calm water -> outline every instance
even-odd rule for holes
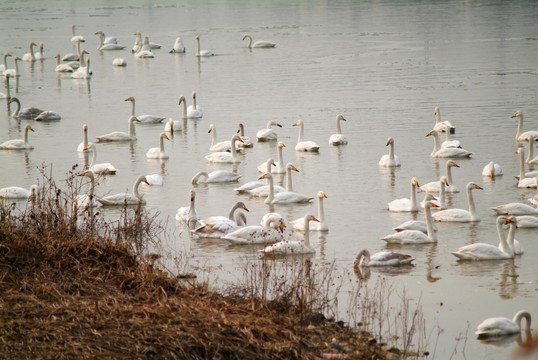
[[[163,125],[137,127],[138,142],[132,144],[98,144],[98,162],[111,162],[120,170],[97,188],[98,196],[128,190],[138,175],[160,172],[166,178],[163,188],[142,188],[148,207],[159,211],[163,219],[169,218],[171,235],[165,251],[190,252],[193,264],[215,266],[211,276],[219,281],[234,279],[238,258],[258,256],[250,249],[230,248],[218,242],[192,241],[173,220],[177,207],[189,205],[190,178],[198,171],[228,168],[208,165],[204,159],[210,144],[209,124],[216,124],[219,140],[229,139],[241,121],[251,139],[270,119],[282,123],[278,138],[285,143],[284,161],[294,163],[301,171],[293,178],[295,189],[312,196],[322,189],[329,195],[324,203],[331,232],[323,236],[313,235],[317,263],[335,261],[340,267],[349,268],[356,252],[364,247],[374,252],[387,248],[380,238],[411,215],[388,213],[386,204],[394,198],[409,197],[409,179],[415,175],[421,184],[438,179],[444,172],[444,160],[431,160],[432,139],[424,137],[434,124],[434,106],[440,106],[443,117],[457,127],[456,136],[474,154],[472,159],[458,161],[461,167],[453,170],[454,184],[462,190],[468,181],[475,181],[485,189],[474,193],[481,222],[474,224],[440,224],[438,245],[395,248],[416,257],[416,268],[395,278],[415,300],[421,298],[429,328],[438,325],[442,330],[436,352],[438,358],[449,358],[456,347],[454,358],[505,359],[516,345],[499,348],[478,343],[473,334],[476,325],[489,316],[511,316],[522,308],[537,316],[538,230],[521,230],[516,234],[526,253],[510,262],[459,264],[450,252],[470,242],[497,242],[492,206],[525,199],[535,192],[516,189],[513,175],[519,173],[514,138],[518,122],[510,117],[519,108],[525,113],[525,129],[538,129],[538,27],[538,5],[534,2],[447,1],[443,2],[255,2],[234,1],[172,2],[131,1],[129,7],[106,1],[80,2],[59,1],[43,6],[39,1],[4,1],[0,6],[0,52],[22,56],[31,41],[45,43],[45,61],[20,64],[19,90],[11,89],[24,105],[59,111],[63,120],[55,123],[32,123],[36,132],[29,135],[34,152],[0,152],[0,187],[15,185],[28,187],[40,179],[38,166],[52,163],[55,179],[63,179],[73,164],[82,163],[75,149],[82,139],[82,124],[88,124],[90,138],[116,130],[126,131],[131,104],[123,101],[129,96],[137,98],[137,113],[179,118],[178,97],[196,91],[205,117],[187,122],[187,129],[165,144],[171,158],[163,162],[146,160],[145,152],[156,145]],[[226,213],[235,202],[243,199],[249,208],[248,223],[255,224],[268,209],[261,200],[235,195],[232,184],[197,187],[197,208],[202,217]],[[54,54],[72,52],[70,25],[77,24],[77,33],[85,36],[94,77],[88,82],[56,74]],[[256,144],[242,156],[237,170],[246,182],[258,178],[257,165],[276,155],[275,144]],[[136,30],[163,46],[152,59],[137,60],[130,54]],[[321,144],[320,155],[295,154],[297,129],[291,125],[300,118],[306,122],[305,137]],[[391,172],[377,167],[388,136],[394,137],[402,167]],[[10,119],[3,99],[0,112],[0,141],[22,137],[23,124]],[[127,50],[98,53],[98,38],[94,34],[97,29],[118,37]],[[350,145],[338,148],[328,146],[328,138],[334,131],[334,119],[340,112],[349,120],[341,125]],[[278,42],[276,49],[248,49],[240,37],[248,31],[254,38]],[[481,177],[481,168],[492,159],[501,164],[506,175],[493,181]],[[316,211],[314,204],[274,208],[291,219]],[[196,60],[194,36],[199,35],[203,49],[210,49],[220,56]],[[188,49],[185,55],[167,53],[179,33]],[[467,208],[464,191],[448,199],[451,206]],[[128,64],[124,69],[111,66],[114,57],[124,57]],[[379,281],[375,269],[370,282]]]

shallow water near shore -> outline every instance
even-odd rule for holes
[[[519,108],[525,113],[525,130],[538,130],[536,5],[528,2],[377,2],[299,3],[199,2],[130,2],[129,6],[100,2],[85,3],[60,1],[44,7],[39,1],[1,3],[0,7],[0,52],[22,57],[31,41],[45,43],[45,61],[31,64],[20,62],[18,84],[11,80],[11,94],[21,99],[22,104],[60,112],[62,121],[50,123],[31,122],[35,130],[29,136],[35,150],[27,152],[0,151],[0,187],[16,185],[28,188],[41,179],[39,166],[51,163],[54,179],[63,179],[74,164],[84,163],[75,150],[82,139],[82,125],[87,123],[91,142],[99,135],[113,131],[126,131],[131,104],[123,99],[135,96],[137,114],[153,114],[180,119],[179,96],[184,95],[190,105],[193,89],[204,112],[203,119],[185,121],[186,128],[164,144],[171,158],[164,161],[146,159],[145,152],[156,145],[164,125],[138,125],[135,144],[97,144],[98,162],[110,162],[118,168],[117,175],[107,177],[95,190],[99,196],[129,191],[137,175],[159,173],[164,176],[164,187],[140,187],[149,208],[159,211],[171,234],[163,250],[172,257],[186,251],[193,266],[211,266],[211,279],[225,284],[240,275],[239,264],[242,258],[257,259],[257,248],[228,246],[217,240],[193,240],[174,220],[176,209],[189,203],[190,178],[200,170],[233,169],[231,165],[215,166],[204,161],[211,141],[208,126],[215,123],[219,141],[229,139],[242,122],[250,139],[272,119],[283,125],[276,130],[285,147],[282,156],[301,170],[292,177],[295,190],[313,196],[321,189],[326,192],[325,209],[330,231],[322,235],[311,232],[311,241],[318,253],[311,259],[318,264],[335,262],[339,267],[350,268],[355,254],[364,247],[372,252],[390,249],[414,255],[416,266],[396,273],[373,268],[370,284],[385,276],[406,288],[407,295],[421,301],[428,328],[441,327],[435,358],[505,359],[518,347],[514,342],[501,348],[479,343],[473,334],[477,324],[489,316],[511,317],[522,308],[537,316],[538,229],[520,229],[516,235],[526,252],[510,261],[460,263],[449,253],[470,242],[498,243],[492,206],[517,201],[524,202],[537,191],[516,189],[514,177],[519,171],[515,140],[517,120],[510,117]],[[452,170],[455,185],[462,191],[448,197],[449,206],[467,208],[464,185],[472,180],[485,189],[473,192],[481,222],[470,224],[438,224],[438,245],[388,246],[379,238],[392,232],[393,227],[414,217],[407,213],[388,213],[386,204],[394,198],[409,197],[410,180],[414,175],[421,184],[437,180],[445,171],[445,159],[431,159],[432,139],[425,136],[434,124],[434,107],[439,105],[443,117],[456,127],[455,136],[474,156],[469,160],[455,160],[461,166]],[[256,225],[268,209],[263,200],[235,194],[236,184],[212,184],[196,186],[196,206],[201,216],[225,215],[237,200],[246,202],[248,223]],[[55,54],[72,52],[70,25],[76,24],[77,33],[86,36],[93,75],[89,82],[55,74]],[[245,152],[235,170],[242,175],[241,183],[259,178],[257,166],[276,154],[275,143],[257,143]],[[7,115],[5,100],[0,100],[0,142],[21,137],[26,121],[17,122]],[[135,59],[131,53],[135,30],[164,46],[150,59]],[[298,129],[291,125],[300,118],[305,122],[305,138],[321,144],[320,154],[295,153]],[[378,167],[379,158],[389,150],[385,146],[388,136],[395,138],[395,149],[403,167],[389,170]],[[117,37],[126,50],[100,53],[96,50],[98,29]],[[341,126],[350,144],[336,148],[328,145],[329,135],[335,132],[335,116],[341,112],[347,119]],[[291,220],[318,211],[315,204],[273,207]],[[256,40],[276,41],[275,49],[248,49],[241,39],[246,32]],[[493,181],[481,175],[482,167],[492,160],[502,165],[505,174]],[[200,35],[202,49],[211,49],[217,57],[195,58],[195,36]],[[186,54],[168,54],[177,35],[181,35],[187,48]],[[119,69],[110,65],[115,57],[125,57],[128,66]],[[119,210],[102,210],[114,218]],[[345,290],[339,304],[347,303]],[[275,177],[281,185],[284,177]]]

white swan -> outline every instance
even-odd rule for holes
[[[400,232],[406,230],[417,230],[427,234],[427,225],[425,221],[415,220],[409,220],[393,228],[396,232]],[[434,231],[438,231],[437,227],[434,223],[433,225],[433,229]]]
[[[24,130],[24,132],[23,139],[15,139],[9,140],[1,144],[0,145],[0,149],[5,150],[29,150],[34,149],[34,146],[29,143],[28,142],[28,131],[34,131],[30,124],[26,124]]]
[[[424,232],[417,230],[405,230],[390,234],[380,239],[388,243],[407,244],[435,243],[438,241],[436,232],[434,231],[432,215],[431,214],[431,207],[437,207],[437,205],[431,202],[425,204],[424,208],[427,230],[426,235]]]
[[[394,266],[409,265],[414,259],[411,255],[399,253],[398,252],[386,251],[375,253],[372,256],[367,249],[362,249],[356,256],[353,263],[353,267],[356,269],[359,267],[386,266]]]
[[[271,120],[267,124],[266,128],[258,131],[256,137],[258,142],[263,142],[277,140],[278,136],[277,133],[270,127],[275,126],[282,127],[282,125],[276,122]]]
[[[520,175],[515,178],[518,179],[517,187],[520,188],[536,188],[537,184],[535,179],[537,178],[533,176],[532,175],[532,174],[526,173],[525,172],[524,148],[518,148],[516,151],[519,157],[519,174]],[[527,175],[531,175],[531,176],[532,177],[527,177]]]
[[[91,78],[92,73],[90,71],[90,58],[86,58],[86,66],[80,66],[76,71],[71,74],[71,78],[76,79],[87,79]]]
[[[173,133],[175,131],[179,131],[183,130],[183,126],[182,121],[178,120],[174,120],[171,118],[170,117],[166,123],[165,122],[164,130],[165,132],[169,132]]]
[[[71,72],[75,71],[75,68],[68,64],[64,64],[60,62],[61,58],[60,54],[56,54],[55,58],[57,59],[57,65],[55,69],[56,72]],[[77,66],[77,70],[78,68],[80,66]],[[77,61],[76,64],[79,64]]]
[[[99,31],[95,32],[95,35],[102,35],[104,44],[117,44],[118,42],[118,41],[117,37],[113,36],[106,36],[103,31]]]
[[[259,178],[262,179],[267,178],[269,182],[269,193],[267,197],[264,202],[267,204],[284,204],[303,203],[307,203],[313,200],[313,197],[312,197],[291,191],[285,191],[279,192],[275,194],[274,184],[273,176],[269,173],[265,173]],[[291,171],[287,174],[291,175]]]
[[[176,221],[186,223],[191,228],[195,228],[199,226],[199,222],[200,218],[195,208],[195,191],[191,189],[190,194],[190,205],[186,207],[182,207],[178,208],[177,212],[175,217]]]
[[[243,141],[242,143],[236,144],[238,147],[245,148],[249,148],[253,147],[253,144],[250,138],[244,135],[244,125],[241,123],[239,123],[237,133],[239,133],[239,134]]]
[[[233,244],[272,244],[283,240],[284,219],[274,212],[274,216],[266,217],[263,221],[263,225],[257,225],[245,226],[227,234],[221,238]]]
[[[28,62],[32,62],[36,61],[35,54],[33,48],[33,46],[37,46],[38,45],[34,42],[31,42],[30,45],[30,51],[29,53],[25,53],[22,58],[22,61]]]
[[[122,67],[127,66],[127,63],[124,58],[114,58],[112,62],[112,63],[113,66],[117,66]]]
[[[207,57],[214,56],[215,54],[209,50],[200,50],[200,41],[199,36],[196,36],[196,45],[197,43],[196,52],[196,56],[199,57]]]
[[[139,122],[138,118],[134,116],[130,116],[128,123],[128,133],[118,131],[103,135],[96,137],[97,142],[102,142],[123,141],[132,141],[136,140],[135,122]]]
[[[442,210],[434,214],[433,217],[435,221],[446,222],[477,222],[481,220],[476,212],[476,209],[472,193],[472,190],[476,189],[483,190],[483,188],[473,182],[469,182],[466,187],[467,198],[468,206],[469,210],[459,209],[455,208],[451,209]]]
[[[138,189],[141,182],[148,183],[144,176],[139,176],[136,180],[133,186],[132,190],[132,194],[126,193],[121,193],[107,196],[96,199],[104,206],[121,206],[145,204],[145,201],[139,193]]]
[[[125,46],[119,45],[116,37],[106,37],[104,33],[102,31],[98,31],[94,34],[99,36],[99,44],[97,48],[97,50],[101,51],[108,50],[121,50],[125,49]]]
[[[209,173],[202,171],[199,172],[192,178],[191,183],[193,186],[198,185],[202,183],[220,183],[233,182],[237,182],[242,175],[239,175],[233,172],[226,170],[217,170]],[[200,180],[201,177],[205,178],[204,181]]]
[[[16,77],[20,76],[19,73],[18,62],[22,59],[19,57],[15,57],[14,59],[15,67],[14,69],[10,69],[6,68],[6,69],[4,72],[4,77],[8,76],[8,74],[12,77]],[[9,53],[8,54],[9,56]]]
[[[231,139],[231,152],[215,152],[205,156],[205,158],[208,162],[217,163],[238,163],[242,160],[238,159],[235,143],[236,140],[242,141],[238,134],[234,134]]]
[[[262,250],[259,251],[266,255],[276,255],[313,254],[317,251],[310,245],[309,236],[309,225],[310,221],[320,222],[315,216],[308,214],[304,216],[304,237],[302,241],[296,241],[284,240],[271,245],[267,246]]]
[[[439,131],[446,130],[452,133],[456,132],[455,131],[455,127],[453,127],[451,123],[447,121],[442,121],[441,118],[440,108],[439,107],[435,107],[434,111],[436,118],[435,124],[433,129]]]
[[[97,207],[99,204],[96,199],[94,195],[95,181],[95,176],[93,171],[89,170],[81,173],[79,176],[85,176],[90,179],[90,183],[87,194],[80,194],[76,196],[73,202],[73,206],[76,211],[82,211],[86,210],[91,207]]]
[[[149,159],[168,159],[169,157],[168,153],[165,151],[164,144],[164,139],[169,140],[169,138],[166,134],[166,133],[162,132],[159,136],[159,147],[150,148],[147,152],[145,156]]]
[[[44,54],[44,45],[45,44],[41,43],[39,45],[39,52],[35,53],[35,59],[38,60],[43,60],[45,59]]]
[[[154,58],[154,54],[151,50],[151,48],[148,36],[145,36],[143,41],[136,52],[134,54],[135,57],[140,58]],[[136,44],[140,45],[140,42]]]
[[[416,194],[416,187],[420,188],[418,181],[414,176],[411,180],[411,190],[410,199],[404,198],[394,200],[388,203],[388,210],[392,212],[416,212],[420,210],[417,205]]]
[[[75,25],[73,23],[71,27],[72,33],[71,43],[72,42],[74,44],[81,42],[85,42],[85,38],[84,37],[80,35],[76,35],[75,29]]]
[[[518,118],[518,126],[516,135],[515,140],[516,138],[516,142],[526,142],[530,140],[531,135],[538,139],[538,131],[534,130],[523,132],[523,113],[520,111],[518,111],[512,115],[512,118]]]
[[[117,170],[111,163],[96,163],[97,153],[95,145],[93,143],[89,143],[84,149],[86,150],[90,150],[91,148],[92,154],[92,159],[89,168],[94,174],[101,175],[112,175],[116,174]]]
[[[15,110],[11,115],[11,117],[15,118],[24,119],[32,119],[36,118],[39,114],[43,112],[44,111],[38,108],[32,107],[23,108],[21,111],[21,105],[20,101],[17,97],[13,97],[9,99],[8,104],[15,102],[17,106]]]
[[[458,250],[451,253],[460,260],[472,260],[476,261],[481,260],[489,260],[508,259],[514,257],[514,253],[503,233],[502,229],[502,225],[509,222],[509,219],[502,216],[499,216],[496,221],[497,230],[499,239],[499,245],[497,246],[485,243],[474,243],[458,248]],[[514,226],[512,222],[510,226]]]
[[[252,38],[249,34],[244,34],[242,40],[244,40],[247,38],[249,39],[248,48],[272,48],[276,46],[276,43],[271,42],[267,41],[258,41],[254,43],[252,43],[253,39]]]
[[[492,208],[497,215],[538,215],[538,208],[522,203],[513,202],[511,203],[504,204]]]
[[[514,334],[520,334],[521,330],[521,321],[524,317],[526,321],[524,332],[530,333],[531,327],[531,316],[529,312],[525,311],[518,311],[512,320],[502,317],[493,317],[485,320],[479,324],[475,333],[478,339],[485,339],[493,337],[502,337]]]
[[[434,201],[438,206],[439,210],[443,210],[448,208],[447,203],[446,196],[446,192],[445,188],[450,186],[449,182],[445,176],[441,176],[440,181],[439,179],[440,187],[440,191],[439,198],[437,199],[433,199],[427,196],[425,198],[421,203],[421,206],[424,207],[424,204],[428,201]]]
[[[211,152],[230,152],[231,150],[231,142],[230,140],[220,141],[222,142],[217,142],[217,134],[216,127],[214,124],[210,124],[208,131],[208,133],[211,133],[212,137],[212,141],[209,150]],[[237,142],[236,145],[236,150],[238,150],[237,147]]]
[[[258,170],[260,173],[269,172],[273,173],[274,174],[282,174],[286,172],[286,168],[283,161],[282,150],[282,148],[286,146],[283,142],[279,142],[277,145],[277,157],[278,161],[270,164],[267,162],[263,163],[258,166]],[[269,165],[270,169],[268,167]]]
[[[389,154],[386,154],[382,156],[379,162],[379,166],[388,167],[397,167],[401,166],[401,162],[399,158],[399,157],[394,154],[394,139],[390,136],[387,141],[386,146],[390,146],[389,149]]]
[[[523,247],[519,241],[515,239],[515,234],[519,224],[517,216],[509,216],[506,220],[507,223],[509,223],[509,230],[506,236],[506,241],[511,249],[515,255],[520,255],[524,253]],[[503,245],[499,243],[499,248],[502,249]]]
[[[14,186],[2,188],[0,190],[0,198],[5,199],[28,199],[32,193],[36,191],[39,192],[39,188],[38,185],[32,185],[29,190],[21,187],[15,186]]]
[[[491,178],[493,179],[497,176],[501,176],[503,175],[503,171],[500,165],[491,161],[486,165],[485,165],[482,171],[482,176],[486,176]]]
[[[145,175],[147,182],[148,185],[153,186],[162,186],[164,182],[162,175],[161,175],[157,173],[153,174]]]
[[[528,155],[526,161],[527,164],[538,164],[538,155],[534,157],[534,153],[535,141],[538,137],[538,135],[531,134],[529,137],[529,148]]]
[[[317,195],[317,199],[318,215],[319,222],[315,222],[308,227],[312,231],[328,231],[329,229],[326,221],[323,203],[323,199],[327,197],[324,191],[319,191]],[[303,217],[295,220],[291,221],[291,224],[294,229],[304,231],[304,224]]]
[[[178,105],[181,106],[182,106],[182,114],[181,118],[183,119],[187,119],[187,107],[185,98],[183,95],[179,97]]]
[[[467,158],[471,157],[472,153],[464,149],[460,148],[449,147],[445,148],[440,148],[439,143],[439,136],[437,130],[431,130],[425,137],[432,136],[434,140],[434,147],[429,157],[440,158]]]
[[[69,53],[63,56],[61,60],[65,62],[76,62],[80,60],[81,56],[81,49],[80,45],[81,41],[77,41],[76,44],[77,49],[77,53]],[[70,63],[69,65],[73,67]]]
[[[180,36],[178,36],[175,41],[172,50],[170,50],[170,53],[185,53],[186,51],[186,49]]]
[[[268,183],[267,181],[259,180],[253,180],[255,181],[250,181],[238,187],[233,189],[235,191],[239,193],[247,193],[251,190],[253,190],[259,187],[267,185],[268,187]],[[266,166],[269,167],[274,166],[274,162],[271,158],[267,160]],[[267,194],[268,196],[268,191]]]
[[[255,186],[255,184],[249,184],[253,189],[243,189],[242,192],[245,192],[255,197],[268,197],[271,190],[271,185],[272,175],[270,180],[268,176],[263,177],[263,179],[267,179],[266,182],[259,186]],[[286,189],[273,183],[273,190],[274,194],[286,191]],[[261,176],[257,181],[263,180]],[[273,161],[270,158],[267,163],[269,164],[269,160]],[[274,164],[274,162],[271,163]]]
[[[292,125],[295,126],[299,126],[299,130],[298,141],[295,147],[296,152],[297,151],[306,152],[319,152],[319,150],[320,146],[314,142],[312,141],[305,141],[303,140],[304,130],[304,123],[302,120],[298,120]]]
[[[517,221],[517,227],[520,228],[538,228],[538,216],[524,215],[522,216],[518,216],[516,217]]]
[[[132,53],[134,53],[138,51],[137,43],[138,44],[143,42],[141,33],[137,31],[137,32],[134,33],[135,37],[135,42],[132,49]],[[150,49],[159,49],[163,46],[162,45],[148,41]]]
[[[196,97],[196,92],[192,91],[193,104],[187,107],[187,117],[190,118],[202,118],[203,116],[203,112],[200,106],[198,104],[197,106]]]
[[[151,123],[161,123],[164,119],[165,121],[166,117],[153,115],[138,115],[137,117],[135,114],[135,98],[131,96],[127,98],[123,101],[129,101],[132,103],[131,110],[131,116],[136,116],[137,118],[140,123],[150,124]]]
[[[346,121],[346,120],[343,115],[338,114],[336,118],[336,133],[331,135],[329,140],[329,144],[337,146],[338,145],[344,145],[348,144],[346,137],[342,134],[341,129],[340,121]]]
[[[441,144],[441,148],[462,148],[461,141],[452,139],[451,133],[449,128],[445,127],[441,130],[438,130],[439,133],[444,133],[446,137],[445,139]]]
[[[200,226],[193,230],[193,233],[201,237],[220,238],[225,235],[233,231],[237,230],[239,226],[237,222],[234,218],[234,214],[237,209],[242,209],[246,211],[249,211],[245,204],[242,202],[237,202],[232,208],[229,213],[228,217],[222,216],[214,216],[204,219],[200,221]]]
[[[453,185],[452,173],[451,172],[452,167],[456,167],[459,168],[460,166],[456,163],[448,159],[445,165],[445,172],[448,183],[451,186],[444,191],[451,193],[458,193],[461,191],[457,187]],[[442,190],[439,181],[433,181],[422,185],[420,188],[420,191],[434,193],[438,193]]]

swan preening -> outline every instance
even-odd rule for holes
[[[9,140],[1,144],[0,145],[0,149],[5,150],[29,150],[34,149],[33,145],[31,145],[28,141],[28,131],[34,131],[30,124],[26,124],[24,129],[23,138],[24,139],[15,139]]]
[[[328,226],[326,222],[324,208],[323,203],[323,199],[328,197],[323,191],[319,191],[317,195],[318,217],[319,222],[313,222],[309,227],[309,231],[327,231],[329,230]],[[304,231],[304,222],[303,217],[290,222],[295,230]]]
[[[424,206],[424,209],[426,221],[427,233],[425,233],[419,230],[405,230],[394,233],[386,236],[380,239],[388,243],[407,244],[436,243],[437,241],[437,236],[434,229],[433,225],[433,221],[431,213],[431,207],[437,207],[437,205],[431,202],[427,202]]]
[[[401,162],[399,158],[394,153],[394,139],[390,136],[387,141],[386,146],[390,146],[389,149],[389,154],[386,154],[382,156],[379,162],[379,165],[385,167],[397,167],[401,166]]]
[[[454,185],[452,177],[451,168],[454,167],[460,167],[458,164],[450,160],[448,160],[445,165],[446,167],[446,177],[449,185],[451,186],[444,191],[451,193],[460,193],[459,189]],[[420,191],[432,193],[439,193],[441,190],[441,184],[437,181],[433,181],[428,183],[424,184],[420,187]]]
[[[209,154],[204,157],[208,162],[217,163],[239,163],[240,159],[238,158],[235,143],[238,140],[242,142],[242,140],[238,134],[234,134],[230,140],[231,146],[231,152],[214,152]]]
[[[195,191],[191,189],[190,194],[190,205],[186,207],[181,207],[177,210],[175,218],[177,222],[183,222],[187,224],[190,228],[194,228],[198,226],[200,218],[195,208]]]
[[[389,211],[394,212],[417,212],[419,209],[417,204],[416,195],[416,187],[420,188],[418,181],[414,176],[411,180],[411,190],[410,199],[404,198],[394,200],[388,203],[388,207]]]
[[[521,310],[517,312],[512,320],[502,317],[493,317],[485,320],[479,324],[475,333],[478,339],[485,339],[495,337],[502,337],[514,334],[520,334],[522,329],[521,325],[521,321],[524,317],[526,320],[524,331],[530,334],[531,326],[531,316],[529,312]]]
[[[192,186],[204,183],[220,183],[233,182],[237,182],[242,175],[237,174],[227,170],[218,170],[208,173],[204,171],[199,172],[192,178],[191,182]],[[201,177],[205,180],[200,180]]]
[[[343,134],[342,136],[340,121],[346,121],[346,120],[343,115],[338,114],[336,118],[336,133],[332,135],[331,136],[329,140],[329,144],[337,146],[338,145],[345,145],[349,143]]]
[[[129,101],[132,103],[131,110],[131,116],[136,116],[137,118],[140,123],[146,123],[144,124],[155,123],[161,123],[164,119],[165,121],[166,117],[153,115],[138,115],[137,117],[135,114],[135,98],[131,96],[127,98],[123,101]]]
[[[126,193],[121,193],[107,196],[96,199],[104,206],[117,206],[138,205],[145,204],[145,201],[139,193],[138,189],[141,182],[143,182],[149,185],[145,177],[140,175],[135,181],[132,190],[132,194]]]
[[[39,189],[38,185],[32,185],[29,190],[21,187],[15,186],[0,188],[0,198],[5,199],[27,199],[31,197],[35,193],[39,193]]]
[[[92,150],[92,159],[89,168],[94,174],[101,175],[112,175],[116,174],[117,170],[111,163],[96,163],[97,153],[96,147],[93,143],[89,143],[89,144],[85,146],[84,151]]]
[[[131,116],[128,121],[128,133],[118,131],[103,135],[96,137],[97,142],[103,142],[124,141],[132,141],[136,140],[135,126],[135,122],[139,122],[138,118],[134,116]]]
[[[256,136],[258,142],[263,142],[277,140],[278,136],[277,133],[270,127],[275,126],[282,127],[282,125],[276,122],[271,120],[267,124],[266,128],[258,131]]]
[[[284,220],[278,213],[271,213],[270,216],[265,216],[262,220],[262,225],[254,225],[242,227],[221,237],[223,239],[233,244],[270,244],[284,240]]]
[[[113,58],[112,64],[113,66],[117,66],[122,67],[126,66],[127,64],[124,58],[115,58],[114,60]]]
[[[135,57],[140,58],[154,58],[154,55],[151,49],[150,41],[148,36],[145,36],[143,41],[141,45],[140,46],[140,42],[137,42],[138,48],[136,52],[134,53]]]
[[[170,53],[185,53],[186,51],[186,49],[180,36],[179,35],[176,39],[173,47],[171,51],[170,49]]]
[[[367,249],[362,249],[356,256],[353,263],[354,268],[362,267],[383,266],[392,266],[409,265],[415,259],[410,255],[395,252],[387,251],[378,252],[371,255]]]
[[[304,152],[319,152],[319,150],[320,146],[316,143],[312,141],[305,141],[303,140],[304,132],[304,123],[302,120],[298,120],[292,125],[295,126],[299,126],[299,130],[298,141],[295,147],[296,152],[297,151]]]
[[[199,36],[196,36],[196,41],[197,47],[196,56],[199,57],[210,57],[215,55],[212,51],[208,50],[200,50],[200,41]]]
[[[439,131],[435,130],[431,130],[425,137],[432,136],[434,141],[434,147],[430,155],[431,157],[438,158],[467,158],[471,157],[472,153],[468,151],[461,148],[453,147],[449,147],[441,148],[439,142]]]
[[[265,255],[274,255],[313,254],[317,251],[310,245],[309,238],[309,225],[310,221],[314,221],[319,222],[317,218],[312,215],[306,214],[303,219],[304,223],[304,237],[302,241],[296,241],[284,240],[271,245],[267,246],[262,250],[259,251]]]
[[[252,37],[248,34],[244,34],[242,40],[249,39],[248,47],[251,48],[272,48],[276,46],[276,43],[271,42],[267,41],[263,41],[263,40],[252,43],[253,41]]]
[[[237,222],[234,218],[234,214],[237,209],[242,209],[246,211],[250,211],[243,202],[237,202],[232,208],[229,213],[228,217],[220,216],[214,216],[201,220],[200,221],[200,226],[193,230],[193,233],[200,237],[219,238],[233,231],[237,230],[239,226]]]
[[[159,136],[159,147],[151,148],[147,151],[146,156],[149,159],[167,159],[170,157],[169,156],[164,147],[164,139],[169,140],[170,140],[166,133],[162,132]]]
[[[534,130],[523,132],[523,113],[520,111],[518,111],[512,115],[512,118],[518,118],[518,126],[515,138],[516,138],[516,142],[527,142],[529,141],[531,136],[538,138],[538,131]]]
[[[500,165],[491,161],[486,165],[485,165],[482,171],[482,176],[486,176],[491,178],[493,179],[497,176],[501,176],[503,175],[503,171]]]
[[[435,221],[446,222],[476,222],[481,220],[476,212],[476,209],[472,193],[472,190],[478,189],[479,190],[483,190],[483,188],[473,182],[469,182],[466,187],[467,198],[468,206],[468,210],[460,209],[450,209],[442,210],[434,214],[433,217]]]

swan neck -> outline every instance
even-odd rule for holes
[[[200,53],[200,42],[198,37],[196,40],[197,45],[196,46],[196,52],[199,57]]]
[[[135,99],[133,98],[131,99],[132,107],[131,112],[131,116],[135,116]]]
[[[252,38],[250,35],[248,35],[245,37],[249,39],[248,47],[251,48],[252,46],[251,47],[253,39]]]
[[[521,180],[525,178],[525,167],[524,154],[522,150],[522,148],[520,148],[518,152],[519,160],[519,179]]]
[[[234,214],[236,210],[237,209],[241,206],[239,204],[235,204],[230,211],[229,214],[228,218],[233,221],[235,221],[234,216]]]
[[[79,53],[78,51],[79,57],[79,61],[80,67],[84,67],[85,63],[84,57],[84,53],[80,51],[80,44],[79,46]]]
[[[236,162],[238,162],[237,157],[236,145],[235,144],[237,137],[238,136],[234,135],[231,140],[231,153],[233,160],[234,164]]]
[[[194,184],[198,184],[199,182],[199,178],[204,176],[207,181],[208,176],[207,172],[201,171],[200,171],[193,177],[192,182]]]
[[[432,239],[435,243],[436,242],[438,241],[436,232],[434,231],[433,224],[433,219],[431,213],[431,206],[425,206],[424,209],[427,228],[427,233],[428,237]]]
[[[323,201],[323,197],[318,197],[318,216],[320,221],[320,225],[325,223],[325,217]]]
[[[411,185],[411,192],[410,197],[412,209],[414,210],[418,209],[416,195],[416,186],[413,182]]]
[[[193,109],[197,109],[196,96],[193,96]]]
[[[16,107],[17,106],[15,110],[11,116],[14,117],[18,117],[21,107],[20,101],[16,98],[12,98],[15,100],[12,100],[16,103]],[[27,135],[28,129],[26,129],[25,132],[24,138],[26,139]],[[9,90],[9,85],[8,88]]]
[[[534,146],[535,141],[534,137],[531,137],[529,141],[529,149],[527,158],[526,162],[529,163],[534,157]]]
[[[453,185],[452,178],[451,170],[452,166],[451,167],[450,162],[447,162],[446,167],[446,175],[448,183],[451,187]]]
[[[128,134],[131,138],[135,136],[136,134],[135,125],[133,120],[131,119],[130,118],[129,123]]]
[[[435,116],[436,114],[436,123],[440,123],[441,121],[441,117],[440,110],[437,110]]]
[[[164,137],[162,134],[159,138],[159,149],[160,153],[163,153],[164,151]]]
[[[304,245],[306,246],[310,246],[309,235],[309,228],[310,216],[305,216],[304,221]]]
[[[524,329],[526,333],[530,332],[531,320],[531,316],[529,312],[525,311],[519,311],[514,317],[513,322],[517,324],[520,329],[521,329],[521,321],[524,317],[526,320],[525,329]]]
[[[395,158],[394,149],[394,142],[391,141],[391,142],[389,146],[389,159],[391,160],[391,164],[394,163]]]
[[[439,149],[439,143],[438,134],[436,133],[431,136],[433,136],[434,146],[433,150],[431,154],[433,156]]]
[[[183,100],[182,103],[182,119],[187,119],[187,108],[185,100]]]
[[[94,193],[95,185],[95,179],[93,175],[91,175],[90,177],[89,175],[90,181],[90,186],[88,192],[88,196],[92,197]]]
[[[78,41],[77,44],[77,53],[79,56],[80,58],[81,52],[80,45],[80,41]]]
[[[506,243],[513,253],[514,251],[514,244],[516,229],[516,227],[514,223],[510,223],[510,225],[508,233],[506,239]]]
[[[90,168],[94,166],[96,162],[97,154],[97,152],[95,146],[92,146],[92,157],[90,165]]]
[[[439,198],[440,207],[441,209],[445,209],[447,208],[446,201],[446,195],[445,184],[442,180],[441,182],[440,187],[440,200]]]
[[[25,129],[23,137],[23,141],[26,145],[28,142],[27,143],[28,138],[28,134],[29,128],[27,127],[25,127]],[[17,112],[18,114],[18,109]]]
[[[215,126],[214,128],[213,126],[211,131],[212,137],[212,141],[211,146],[215,145],[217,142],[217,138]]]
[[[516,136],[516,141],[518,141],[520,135],[521,135],[523,128],[523,116],[521,113],[518,117],[518,126]]]
[[[338,118],[336,121],[336,134],[341,134],[341,128],[340,121]]]
[[[287,167],[286,170],[286,191],[289,192],[293,192],[292,179],[292,172],[290,167]]]
[[[269,194],[267,198],[266,203],[270,203],[273,201],[274,197],[274,180],[270,173],[267,177],[267,179],[269,183]]]
[[[303,141],[304,129],[304,124],[301,122],[299,125],[299,129],[298,142],[302,142]]]
[[[141,197],[138,190],[140,183],[143,181],[144,177],[142,176],[140,176],[135,182],[133,186],[133,194],[136,198],[141,199]]]
[[[496,226],[498,234],[499,242],[499,246],[498,246],[501,251],[507,254],[511,254],[512,251],[510,247],[507,242],[502,226],[504,222],[504,218],[503,216],[499,216],[496,222]]]
[[[471,214],[471,219],[476,219],[476,209],[472,192],[472,188],[471,187],[467,187],[467,198],[469,210],[470,216]]]

